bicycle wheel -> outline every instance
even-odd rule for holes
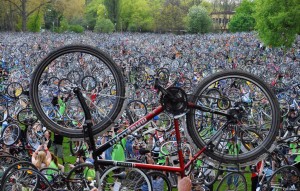
[[[191,179],[193,183],[197,185],[198,184],[202,185],[203,183],[207,186],[213,185],[216,181],[219,175],[220,175],[220,171],[214,168],[215,164],[208,160],[204,158],[203,160],[202,158],[200,164],[202,165],[197,168],[199,169],[194,168],[191,173]]]
[[[154,129],[155,127],[157,131],[164,132],[169,131],[171,130],[173,126],[172,125],[172,120],[170,116],[166,113],[161,113],[158,116],[157,115],[158,119],[155,124],[151,123],[151,124]]]
[[[23,92],[23,88],[21,84],[16,82],[13,82],[7,86],[7,90],[6,91],[9,96],[13,98],[19,97]]]
[[[21,159],[18,159],[18,158],[11,155],[1,155],[0,158],[0,166],[5,169],[9,168],[8,167],[16,162],[17,162]]]
[[[91,190],[90,185],[95,179],[95,172],[94,165],[89,163],[84,163],[76,166],[69,172],[66,178],[66,181],[68,190],[76,191],[79,190],[84,190],[86,189]]]
[[[4,144],[8,146],[10,146],[14,144],[19,140],[20,136],[21,129],[20,128],[17,124],[8,124],[10,125],[6,126],[4,130],[2,130],[2,134],[1,135],[3,143]]]
[[[141,170],[136,168],[118,167],[112,167],[107,169],[106,169],[101,176],[99,181],[98,182],[100,191],[109,190],[113,188],[116,190],[152,190],[152,185],[147,175]]]
[[[43,138],[42,125],[38,122],[32,125],[33,126],[28,126],[26,132],[26,139],[27,143],[31,146],[33,150],[36,150],[40,144],[41,145],[43,142]]]
[[[172,188],[171,183],[167,176],[161,172],[157,171],[153,171],[151,172],[147,172],[147,176],[149,177],[150,183],[151,181],[153,191],[172,191]]]
[[[202,81],[196,89],[190,99],[190,102],[206,108],[202,110],[191,108],[187,116],[188,133],[198,148],[202,148],[209,144],[214,148],[205,150],[205,154],[214,160],[229,164],[230,163],[241,164],[255,160],[263,156],[267,150],[271,150],[273,149],[272,145],[278,132],[280,120],[280,114],[279,105],[275,96],[266,83],[254,76],[245,72],[230,70],[217,73],[214,74]],[[268,107],[268,117],[263,117],[263,123],[271,124],[264,129],[263,139],[260,144],[251,145],[250,149],[241,151],[241,132],[245,131],[242,135],[244,137],[252,137],[253,133],[245,129],[252,128],[258,132],[259,132],[259,126],[251,126],[253,121],[251,117],[249,119],[250,111],[259,111],[259,108],[263,105]],[[204,93],[212,86],[217,83],[219,84],[218,88],[221,93],[222,91],[223,96],[227,96],[231,103],[229,108],[210,107],[206,104],[209,97]],[[203,137],[198,131],[202,129],[198,120],[211,115],[209,123],[213,124],[217,124],[214,131]],[[251,96],[254,95],[255,91],[264,95],[263,101],[260,101],[260,104],[254,104]],[[234,91],[234,96],[228,95],[232,88]],[[223,115],[215,113],[211,114],[214,110],[223,113]],[[237,149],[235,149],[229,145],[235,145]],[[224,114],[229,114],[228,117]]]
[[[267,184],[267,190],[277,191],[281,190],[298,191],[300,188],[300,173],[298,169],[296,167],[288,165],[280,168],[274,172],[272,176],[270,178]]]
[[[65,179],[65,177],[59,169],[53,168],[44,168],[40,169],[40,171],[41,175],[42,174],[46,177],[50,184],[53,189],[58,190],[65,190],[67,187]]]
[[[77,155],[80,150],[84,148],[83,147],[84,142],[81,140],[74,140],[70,139],[69,144],[70,153],[74,156]]]
[[[22,191],[25,189],[29,190],[42,191],[53,191],[53,189],[48,181],[45,176],[42,175],[38,170],[31,168],[24,167],[24,168],[17,169],[11,172],[6,176],[4,180],[4,184],[2,186],[2,190],[5,191],[12,191],[10,190],[18,191]]]
[[[17,118],[20,123],[24,125],[30,125],[34,124],[38,120],[36,116],[35,115],[35,114],[31,108],[26,108],[22,109],[17,115]]]
[[[147,109],[146,105],[142,102],[138,100],[131,100],[127,105],[125,109],[126,113],[126,115],[130,123],[131,124],[135,122],[139,119],[147,114]]]
[[[6,106],[2,104],[0,104],[0,122],[1,122],[5,121],[8,116],[8,111]]]
[[[224,177],[223,178],[218,185],[217,190],[218,191],[223,191],[227,190],[228,191],[232,190],[239,191],[247,191],[247,183],[245,178],[244,175],[238,172],[232,172],[230,173],[229,173]]]
[[[172,156],[177,155],[177,150],[178,150],[177,146],[177,142],[175,141],[168,141],[164,143],[160,146],[160,153],[164,156]]]
[[[12,172],[18,169],[26,167],[29,168],[37,169],[31,162],[25,161],[18,161],[16,162],[5,168],[4,168],[5,170],[3,174],[2,175],[1,179],[0,190],[3,190],[1,186],[2,185],[4,185],[5,177]]]
[[[125,96],[125,84],[120,70],[108,55],[102,51],[89,46],[77,45],[71,45],[63,47],[52,52],[39,63],[34,72],[32,77],[32,81],[30,85],[30,99],[32,103],[33,109],[37,116],[45,126],[46,125],[51,130],[62,135],[67,137],[82,138],[83,134],[82,127],[72,126],[67,127],[62,125],[61,120],[69,120],[67,119],[61,119],[49,117],[46,113],[47,109],[43,106],[42,102],[43,98],[48,96],[45,90],[49,85],[41,83],[42,81],[47,80],[47,76],[56,77],[62,80],[61,75],[66,77],[69,72],[76,69],[84,71],[88,65],[93,65],[95,69],[103,71],[103,79],[106,79],[110,83],[105,83],[106,89],[115,86],[115,90],[112,96],[109,91],[105,94],[97,94],[97,99],[106,98],[109,104],[107,107],[101,107],[101,105],[97,105],[98,102],[91,102],[89,108],[91,113],[98,113],[97,118],[92,115],[93,129],[93,134],[97,134],[112,125],[122,109]],[[59,92],[57,96],[64,95],[61,93],[74,94],[74,88],[79,88],[84,97],[87,102],[91,100],[88,93],[85,89],[89,90],[89,88],[83,87],[81,81],[77,79],[67,79],[67,83],[59,82],[59,88],[64,92]],[[103,89],[100,87],[104,84],[97,83],[96,85],[98,89]],[[57,68],[60,68],[60,71],[56,73],[53,71]],[[82,110],[82,106],[77,104],[78,110]],[[67,65],[63,63],[70,63]]]
[[[86,91],[90,91],[94,90],[97,86],[97,82],[95,78],[92,76],[86,76],[82,78],[81,83],[82,88]]]

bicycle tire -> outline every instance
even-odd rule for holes
[[[40,83],[42,80],[44,72],[48,72],[47,71],[49,67],[53,67],[54,61],[58,61],[68,56],[71,57],[77,56],[79,60],[85,56],[89,58],[93,58],[99,68],[102,67],[109,71],[106,75],[113,79],[116,87],[116,93],[114,96],[106,95],[111,97],[111,107],[105,109],[103,113],[101,118],[93,119],[94,123],[93,130],[93,134],[97,134],[103,131],[107,128],[111,126],[118,117],[122,109],[125,98],[125,85],[122,74],[118,67],[113,61],[107,54],[100,50],[90,46],[78,45],[70,45],[58,49],[53,51],[44,58],[35,69],[32,76],[32,81],[30,85],[30,100],[31,100],[33,109],[37,116],[41,121],[45,125],[51,130],[64,136],[72,138],[84,138],[83,132],[81,128],[67,128],[61,125],[59,125],[57,121],[49,119],[49,117],[44,113],[43,108],[41,104],[41,97],[39,89]]]
[[[138,190],[142,187],[148,190],[152,190],[152,185],[149,179],[149,178],[145,172],[137,168],[133,168],[123,167],[115,166],[117,167],[111,167],[106,169],[100,177],[99,182],[98,180],[99,191],[103,191],[108,189],[105,188],[110,188],[110,185],[111,187],[113,182],[115,186],[121,188],[121,190],[126,187],[127,189],[132,190]],[[114,177],[121,178],[119,179],[115,179]],[[118,185],[115,184],[118,183]],[[116,181],[121,181],[119,182]]]
[[[2,175],[1,179],[0,190],[3,190],[1,186],[2,185],[4,185],[5,177],[11,172],[17,169],[24,167],[32,167],[33,169],[37,169],[31,162],[25,161],[18,161],[14,163],[7,168],[5,170],[3,174]]]
[[[228,181],[230,181],[229,178],[233,179],[234,182],[233,183],[236,188],[233,190],[240,191],[247,191],[247,182],[244,175],[242,173],[236,172],[231,172],[227,174],[226,174],[219,183],[217,189],[215,190],[220,191],[224,191],[224,187],[228,186]],[[238,179],[238,182],[236,182],[236,179]],[[229,191],[231,189],[225,189]]]
[[[172,126],[173,122],[171,118],[171,116],[166,113],[160,113],[158,116],[157,124],[155,124],[155,125],[151,123],[151,125],[154,129],[156,125],[157,126],[156,130],[160,132],[167,132],[169,131],[174,127]]]
[[[20,127],[16,124],[10,124],[4,128],[1,133],[2,140],[4,145],[10,146],[14,144],[18,141],[20,137],[21,131]]]
[[[8,115],[8,110],[6,106],[1,103],[0,104],[0,121],[1,123],[7,119]]]
[[[130,123],[131,124],[132,124],[142,117],[146,115],[148,113],[147,108],[144,102],[137,100],[133,100],[128,102],[126,108],[125,107],[126,115]]]
[[[215,164],[208,160],[205,160],[205,158],[200,161],[202,161],[201,166],[196,169],[194,167],[195,172],[194,173],[192,169],[191,176],[192,182],[196,184],[198,183],[202,184],[202,181],[206,186],[210,186],[212,185],[216,182],[218,178],[221,173],[219,172],[221,171],[216,168],[214,168],[214,166]],[[196,175],[194,174],[197,173]]]
[[[81,85],[83,89],[87,91],[91,91],[95,89],[97,86],[97,80],[92,76],[86,75],[88,76],[84,76],[81,80]]]
[[[176,141],[168,141],[164,143],[160,146],[160,153],[164,156],[173,156],[177,155],[177,150],[178,152],[177,146],[173,146],[178,144],[177,143]]]
[[[13,190],[20,191],[25,187],[37,191],[53,191],[53,189],[47,179],[36,169],[24,167],[11,172],[6,176],[4,180],[4,184],[2,186],[2,190],[4,191],[9,190]],[[34,178],[36,179],[29,181],[29,179],[31,179]]]
[[[23,88],[21,84],[17,82],[13,82],[11,83],[6,87],[6,91],[9,96],[13,98],[16,98],[22,95],[23,91]]]
[[[84,144],[82,140],[80,140],[74,141],[70,139],[69,144],[70,153],[73,155],[71,156],[73,156],[77,155],[79,151],[83,148],[83,144]],[[78,142],[78,145],[77,145],[72,142]],[[72,146],[75,145],[75,147]]]
[[[68,174],[66,178],[67,186],[68,190],[74,191],[76,190],[80,190],[84,188],[81,186],[88,186],[87,183],[90,180],[86,180],[86,177],[84,177],[84,172],[85,168],[94,168],[94,165],[89,163],[81,163],[83,164],[76,165]]]
[[[17,115],[17,118],[18,122],[19,122],[24,125],[30,125],[34,124],[38,120],[33,111],[32,108],[26,108],[22,109]]]
[[[217,82],[221,83],[224,85],[230,85],[234,84],[237,80],[244,85],[251,83],[252,88],[254,84],[257,88],[253,91],[258,91],[264,93],[265,97],[266,103],[270,105],[272,117],[269,120],[270,124],[269,131],[265,131],[265,136],[263,142],[251,151],[243,153],[238,153],[235,155],[228,153],[228,149],[225,153],[226,144],[220,145],[221,147],[219,149],[219,145],[215,145],[215,149],[208,149],[204,151],[205,154],[214,160],[229,164],[243,164],[251,161],[256,160],[261,157],[268,150],[274,149],[272,145],[277,135],[279,129],[280,119],[280,114],[279,105],[276,98],[274,94],[267,84],[253,75],[248,73],[236,70],[227,70],[229,71],[224,71],[213,74],[202,81],[199,85],[195,90],[193,94],[190,98],[190,102],[193,104],[197,104],[197,102],[201,102],[201,94],[207,90],[211,85]],[[203,140],[201,136],[199,135],[198,130],[196,119],[196,109],[191,109],[187,115],[188,132],[194,142],[198,148],[203,148],[207,145],[208,141],[207,139]],[[224,140],[223,135],[226,135],[227,141],[236,136],[231,132],[230,134],[229,129],[223,128],[221,134],[213,134],[218,137],[214,137],[214,141]],[[235,104],[230,104],[233,106],[236,104],[243,104],[242,100],[231,100]],[[230,90],[229,87],[227,89],[221,86],[223,89]],[[209,112],[201,111],[200,113],[207,113]],[[248,125],[244,123],[243,127]],[[225,129],[228,135],[224,133]],[[221,117],[221,121],[225,117]],[[245,115],[244,112],[241,117]],[[228,112],[227,110],[222,112]],[[239,126],[240,129],[242,126]]]
[[[159,171],[153,171],[151,172],[147,172],[147,176],[148,176],[151,182],[153,191],[172,191],[172,186],[170,181],[166,175]],[[153,183],[154,179],[158,179],[160,176],[161,180],[162,178],[164,182],[163,190],[157,185],[155,185],[154,181]]]
[[[42,129],[42,125],[37,122],[38,123],[33,124],[32,126],[28,126],[26,129],[26,141],[30,147],[34,150],[35,150],[39,147],[38,146],[42,144],[42,140],[41,140],[43,137]],[[38,127],[40,129],[37,129],[37,127],[36,126],[34,130],[34,127],[36,125],[40,126]]]
[[[267,190],[275,190],[273,191],[282,190],[291,190],[289,191],[295,190],[295,191],[300,189],[300,172],[296,167],[291,165],[287,165],[276,170],[272,175],[267,183]]]
[[[39,170],[39,172],[45,176],[49,182],[52,188],[56,190],[64,190],[66,187],[66,183],[64,175],[60,171],[59,169],[47,167]]]
[[[1,155],[0,158],[0,166],[2,167],[6,167],[6,168],[12,164],[16,162],[20,161],[20,159],[11,155]]]

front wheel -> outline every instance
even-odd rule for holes
[[[198,148],[202,148],[208,145],[214,149],[206,149],[205,154],[214,160],[219,161],[223,163],[240,164],[246,163],[259,158],[268,150],[272,150],[272,145],[278,132],[280,121],[280,110],[276,97],[266,83],[251,74],[245,72],[232,70],[215,73],[202,81],[191,96],[189,105],[191,109],[187,115],[188,132],[191,137]],[[212,87],[216,87],[221,94],[222,98],[227,97],[227,102],[230,107],[217,107],[211,103],[220,98],[212,95],[207,95]],[[212,129],[209,134],[201,135],[202,125],[202,119],[206,119],[207,128]],[[259,140],[259,144],[252,144],[246,149],[242,149],[245,143],[246,138],[250,140]],[[262,133],[259,124],[269,124]],[[255,94],[260,94],[262,98],[259,102],[255,101]],[[261,132],[260,136],[252,132]],[[254,116],[260,116],[259,121]],[[234,96],[229,93],[234,91]],[[263,141],[258,137],[264,137]],[[269,115],[261,115],[267,113]],[[265,108],[268,108],[267,112]]]
[[[36,68],[32,76],[32,80],[30,86],[30,99],[32,103],[33,109],[40,121],[51,130],[64,136],[74,138],[84,138],[82,127],[77,125],[73,125],[65,126],[70,120],[67,118],[55,116],[49,116],[47,113],[47,107],[44,105],[42,100],[48,99],[52,100],[52,104],[60,107],[59,108],[60,116],[64,116],[67,111],[65,108],[69,98],[78,99],[74,92],[74,89],[79,89],[83,96],[85,101],[87,104],[92,115],[93,131],[93,135],[97,134],[112,125],[119,116],[122,109],[125,97],[125,86],[122,74],[118,67],[106,53],[93,47],[81,45],[70,45],[58,49],[52,52],[43,59]],[[91,73],[94,71],[101,71],[101,75],[95,76],[97,83],[94,78],[87,78],[82,82],[73,75],[68,75],[70,71],[76,71],[85,71]],[[57,95],[51,95],[44,90],[49,89],[49,83],[41,83],[44,81],[48,81],[52,78],[58,79],[58,82],[68,77],[67,83],[60,82],[58,86],[60,91],[55,93]],[[105,93],[98,93],[94,99],[90,96],[94,94],[90,91],[96,89],[101,90],[103,86],[108,89],[114,87],[113,93],[109,91]],[[83,116],[83,109],[80,103],[73,106],[72,110]],[[106,105],[103,107],[98,100],[105,100]],[[77,121],[72,119],[72,123],[77,123]],[[90,71],[92,67],[93,71]]]

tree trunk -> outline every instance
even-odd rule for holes
[[[26,27],[27,23],[27,20],[26,7],[27,0],[23,0],[21,1],[22,3],[22,14],[21,12],[22,19],[22,30],[24,33],[27,29],[27,25]]]

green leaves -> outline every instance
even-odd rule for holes
[[[109,33],[113,32],[115,30],[115,26],[114,25],[110,19],[103,18],[99,18],[97,21],[95,28],[95,30],[96,32]]]
[[[39,11],[37,12],[36,13],[31,15],[32,16],[29,16],[27,23],[27,29],[32,32],[39,32],[41,27],[42,21],[42,15]]]
[[[211,31],[212,27],[212,21],[207,12],[206,9],[200,6],[194,6],[189,10],[188,17],[188,31],[192,33],[206,33]]]
[[[267,45],[274,46],[279,46],[290,47],[295,40],[297,33],[299,33],[300,17],[300,0],[256,0],[256,12],[254,15],[257,23],[256,28],[262,41]]]
[[[255,25],[255,20],[253,14],[255,10],[254,9],[254,3],[249,1],[250,0],[244,0],[238,8],[236,8],[236,12],[235,14],[230,21],[228,25],[229,25],[229,29],[232,33],[233,32],[252,31],[254,29]]]

